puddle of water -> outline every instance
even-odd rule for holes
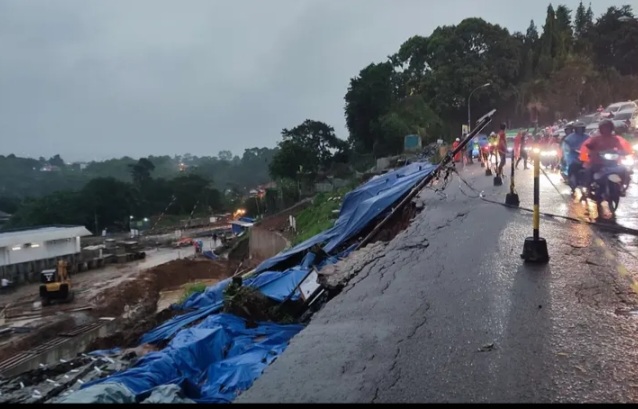
[[[168,290],[161,291],[159,299],[157,303],[157,307],[156,312],[159,312],[167,308],[172,304],[179,302],[181,298],[184,293],[186,286],[193,283],[203,283],[208,287],[220,281],[217,279],[203,279],[201,280],[195,280],[184,284],[177,288]]]
[[[164,291],[160,293],[160,297],[157,303],[157,307],[156,312],[159,312],[170,307],[171,304],[177,303],[180,299],[184,291],[183,289]]]

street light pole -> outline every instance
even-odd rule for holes
[[[492,84],[488,82],[476,88],[469,94],[468,99],[468,126],[470,131],[471,129],[471,116],[470,103],[471,97],[475,91],[482,88],[487,87],[491,85]]]

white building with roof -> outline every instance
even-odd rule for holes
[[[62,258],[72,262],[81,251],[80,238],[86,236],[90,236],[91,232],[82,226],[53,226],[49,227],[26,229],[19,229],[0,232],[0,276],[19,282],[38,280],[40,271],[44,269],[55,267],[57,259]]]

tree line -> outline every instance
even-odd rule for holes
[[[596,19],[590,7],[585,7],[581,2],[575,12],[563,5],[548,5],[544,23],[540,30],[533,19],[525,32],[510,33],[507,29],[479,18],[468,18],[455,25],[438,27],[428,36],[413,36],[403,43],[396,52],[383,61],[367,65],[350,82],[345,98],[345,117],[349,134],[347,142],[337,138],[332,128],[324,123],[308,120],[292,130],[284,129],[278,152],[269,168],[274,178],[298,178],[306,172],[316,175],[338,166],[352,165],[353,158],[370,157],[375,158],[402,153],[405,135],[419,135],[426,144],[441,138],[447,140],[460,136],[462,125],[468,122],[468,98],[471,94],[472,122],[493,108],[497,109],[495,123],[506,122],[512,127],[529,126],[534,123],[552,123],[557,119],[577,117],[581,113],[594,111],[599,105],[638,98],[638,21],[630,6],[611,7]]]
[[[187,215],[195,208],[198,214],[209,214],[235,210],[252,189],[270,181],[268,166],[276,150],[267,148],[247,148],[241,158],[233,155],[228,151],[221,151],[218,157],[198,157],[188,154],[173,158],[166,156],[142,158],[136,161],[129,157],[89,163],[84,170],[77,165],[68,165],[57,155],[48,160],[40,159],[19,158],[14,155],[0,156],[0,210],[14,214],[5,228],[53,224],[81,224],[91,228],[127,229],[130,216],[140,219],[152,217],[164,211],[170,203],[166,213],[170,215]],[[42,171],[44,165],[57,166],[54,171]]]

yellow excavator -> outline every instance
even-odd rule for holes
[[[40,296],[43,306],[50,305],[52,301],[63,302],[70,302],[74,299],[74,294],[71,287],[71,282],[68,270],[68,263],[62,259],[58,261],[56,269],[42,270],[41,275]]]

